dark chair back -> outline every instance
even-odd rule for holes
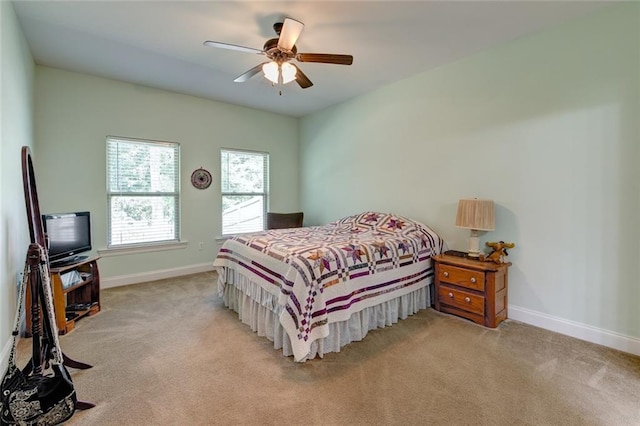
[[[303,212],[287,213],[279,213],[267,212],[267,229],[276,229],[293,228],[302,227],[303,221]]]

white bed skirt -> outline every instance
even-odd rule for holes
[[[236,272],[227,270],[225,274],[219,272],[218,285],[219,293],[227,307],[237,312],[242,322],[250,326],[252,330],[260,336],[266,337],[273,342],[275,350],[282,349],[283,356],[292,356],[293,353],[289,337],[279,322],[280,306],[277,301],[277,297],[242,275]],[[415,291],[353,314],[348,320],[329,324],[329,335],[312,343],[310,352],[301,362],[332,352],[339,352],[342,347],[352,342],[362,340],[367,334],[369,330],[389,326],[431,305],[430,286],[426,285]]]

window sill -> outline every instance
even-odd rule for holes
[[[225,236],[219,236],[215,237],[215,242],[220,245],[221,244],[222,244],[227,240],[231,238],[231,236],[227,236],[229,235]]]
[[[188,241],[181,241],[179,242],[175,242],[160,244],[149,245],[131,246],[115,248],[98,249],[98,254],[103,257],[126,255],[171,250],[187,248]]]

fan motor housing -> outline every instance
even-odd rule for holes
[[[295,45],[292,48],[291,52],[285,52],[279,49],[278,44],[279,38],[273,38],[266,41],[263,47],[263,51],[266,53],[268,57],[276,61],[280,60],[285,61],[294,58],[297,52],[297,49]]]

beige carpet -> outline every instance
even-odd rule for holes
[[[274,350],[270,341],[254,333],[216,298],[213,272],[101,291],[103,311],[96,316],[78,321],[76,330],[60,338],[64,352],[72,358],[95,365],[91,370],[71,370],[79,398],[98,404],[92,410],[78,411],[67,424],[74,425],[491,425],[640,425],[640,358],[512,321],[506,321],[497,329],[489,330],[461,319],[427,309],[389,328],[370,332],[364,340],[347,346],[340,352],[300,364]],[[30,342],[23,338],[19,349],[29,351]]]

